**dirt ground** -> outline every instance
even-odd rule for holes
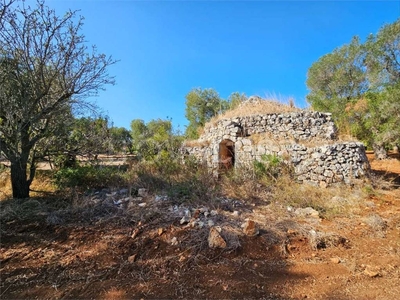
[[[221,228],[221,235],[228,247],[211,249],[208,244],[209,226],[192,226],[181,222],[180,208],[166,200],[143,199],[145,204],[131,213],[115,206],[99,206],[73,211],[61,208],[56,211],[44,210],[46,199],[30,200],[23,205],[31,207],[30,214],[22,217],[17,210],[4,213],[1,221],[0,278],[0,299],[213,299],[398,299],[400,294],[400,188],[393,188],[371,193],[368,199],[364,199],[357,210],[344,217],[322,218],[311,216],[298,216],[285,207],[278,211],[266,200],[251,204],[227,201],[209,205],[210,216],[206,216],[204,207],[191,207],[192,216],[207,224],[211,220]],[[391,160],[376,161],[368,154],[373,170],[393,183],[398,182],[400,174],[400,162],[398,157],[392,156]],[[248,218],[255,220],[259,227],[259,235],[246,236],[239,227]]]

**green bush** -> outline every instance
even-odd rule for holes
[[[124,185],[125,181],[124,173],[116,168],[111,166],[81,166],[74,168],[63,168],[56,172],[55,177],[55,182],[58,188],[61,189],[75,188],[76,187],[82,189],[94,189]]]
[[[259,178],[266,176],[274,177],[274,178],[278,177],[280,173],[281,173],[285,166],[284,162],[282,160],[279,156],[275,155],[266,154],[261,157],[261,161],[254,161],[253,164],[255,175]]]

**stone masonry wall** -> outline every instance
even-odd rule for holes
[[[188,154],[193,155],[200,161],[204,162],[214,171],[218,170],[221,161],[220,152],[220,143],[227,140],[234,142],[234,167],[251,166],[254,160],[261,161],[264,155],[277,155],[293,166],[298,181],[323,185],[327,185],[338,182],[350,182],[352,178],[359,178],[364,176],[368,173],[369,165],[363,144],[356,142],[341,142],[336,140],[337,131],[330,114],[310,111],[292,112],[293,113],[259,115],[233,118],[220,120],[214,124],[205,125],[204,132],[198,140],[190,146],[185,146],[183,150]]]
[[[219,120],[216,124],[207,124],[204,129],[204,133],[200,137],[199,141],[212,141],[226,138],[230,139],[243,136],[249,136],[254,134],[267,132],[271,133],[271,138],[280,139],[311,140],[331,140],[336,138],[336,127],[329,113],[324,113],[308,111],[295,112],[283,114],[273,114],[249,116],[239,117],[228,119]]]

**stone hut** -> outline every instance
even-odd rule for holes
[[[198,140],[186,143],[183,149],[186,154],[194,155],[198,160],[204,162],[216,174],[222,169],[237,168],[243,166],[252,166],[254,161],[262,161],[265,155],[275,155],[280,157],[285,161],[293,166],[295,175],[299,182],[307,182],[324,186],[341,182],[350,183],[352,179],[366,176],[370,168],[363,144],[355,141],[345,142],[337,139],[337,129],[329,113],[302,110],[292,112],[282,113],[272,113],[222,119],[206,124],[204,131]]]

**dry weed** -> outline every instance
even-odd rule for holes
[[[324,232],[317,232],[314,230],[310,230],[309,233],[308,238],[312,249],[323,249],[331,247],[336,247],[341,246],[348,247],[349,242],[346,238],[334,233]]]
[[[346,217],[350,216],[359,211],[362,200],[367,197],[367,193],[360,187],[354,187],[352,188],[343,184],[323,189],[319,187],[308,184],[303,184],[295,183],[291,177],[287,176],[281,176],[278,179],[272,193],[275,200],[283,205],[299,208],[311,207],[319,212],[321,217],[328,219],[340,216]]]
[[[386,221],[380,216],[377,214],[372,214],[370,215],[364,219],[364,221],[370,228],[372,232],[370,233],[374,236],[383,237],[385,236],[385,230],[386,230],[388,226]]]
[[[211,119],[209,123],[215,123],[219,121],[219,120],[237,117],[241,117],[248,116],[264,114],[297,112],[302,110],[298,108],[296,108],[289,100],[289,104],[285,104],[274,98],[270,99],[262,99],[258,101],[254,102],[243,102],[237,107],[231,110],[229,110],[222,114],[216,116]]]

